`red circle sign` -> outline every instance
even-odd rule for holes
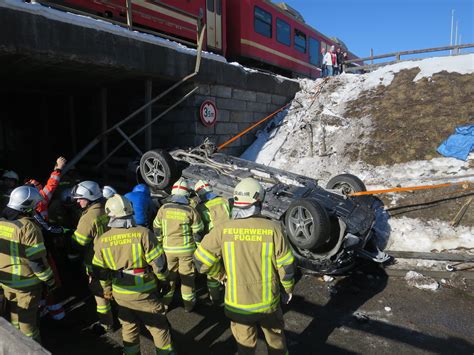
[[[216,123],[217,119],[217,110],[216,106],[214,102],[209,100],[205,100],[201,105],[200,110],[200,117],[202,124],[208,127],[212,127]]]

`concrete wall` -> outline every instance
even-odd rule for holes
[[[280,108],[292,99],[292,96],[285,96],[257,91],[237,89],[230,86],[204,84],[199,86],[198,92],[182,106],[169,114],[154,130],[154,138],[157,144],[168,147],[179,146],[192,146],[199,145],[207,136],[218,145],[222,144],[231,138]],[[265,126],[265,122],[228,145],[222,152],[233,155],[239,155],[254,141],[256,132]],[[199,116],[199,110],[201,105],[204,100],[212,100],[218,109],[216,125],[209,127],[203,125]],[[170,132],[174,132],[173,136],[169,136]]]

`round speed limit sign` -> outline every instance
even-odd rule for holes
[[[205,100],[201,105],[200,110],[200,118],[204,126],[211,127],[216,124],[217,118],[217,110],[216,106],[214,102],[209,100]]]

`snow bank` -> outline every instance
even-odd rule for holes
[[[474,74],[474,54],[433,58],[400,63],[383,67],[373,72],[361,75],[343,74],[330,80],[331,89],[318,96],[323,80],[300,80],[301,91],[297,93],[289,109],[276,116],[264,129],[257,133],[257,140],[243,153],[242,158],[278,168],[284,169],[320,180],[322,187],[334,174],[351,173],[360,177],[371,190],[394,187],[399,184],[406,186],[439,183],[462,181],[466,180],[474,182],[474,168],[470,166],[469,161],[474,159],[473,152],[465,162],[452,158],[438,158],[385,166],[373,166],[358,160],[352,161],[346,153],[354,142],[364,144],[365,134],[372,129],[371,117],[354,120],[344,117],[347,103],[358,98],[360,93],[372,89],[380,85],[388,85],[392,82],[394,74],[402,70],[418,67],[420,71],[413,81],[431,76],[442,71],[455,72],[462,74]],[[390,224],[392,231],[389,249],[415,251],[447,250],[458,248],[474,248],[474,227],[463,227],[453,228],[447,223],[435,220],[425,223],[417,219],[403,218],[392,218]],[[392,205],[402,195],[392,194]],[[467,213],[472,213],[472,205]]]

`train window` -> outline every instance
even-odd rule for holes
[[[302,32],[296,29],[295,30],[294,43],[295,49],[303,53],[306,53],[306,35]]]
[[[277,41],[288,46],[292,45],[291,44],[291,34],[290,25],[284,21],[278,18],[277,17],[276,24],[276,35]]]
[[[216,0],[216,13],[217,15],[221,15],[222,13],[222,0]]]
[[[207,10],[211,12],[214,12],[214,0],[207,0]]]
[[[254,28],[256,32],[260,34],[269,38],[273,37],[272,36],[272,15],[268,12],[256,6],[254,12]]]
[[[310,64],[312,64],[318,66],[320,65],[320,57],[319,59],[320,53],[320,44],[318,40],[314,38],[310,37],[309,40],[309,54]]]

